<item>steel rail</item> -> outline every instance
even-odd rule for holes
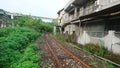
[[[46,45],[48,48],[48,49],[53,57],[53,58],[56,63],[58,68],[63,68],[63,67],[57,56],[56,56],[54,52],[48,43],[48,42],[49,41],[45,40],[46,41]]]
[[[83,66],[85,68],[92,68],[90,66],[83,61],[70,51],[63,46],[64,45],[54,39],[51,40],[54,42],[62,49],[73,58],[77,60],[76,61],[80,62]]]

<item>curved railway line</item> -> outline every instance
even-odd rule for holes
[[[54,67],[57,68],[91,68],[90,65],[87,64],[79,58],[77,56],[67,49],[59,42],[55,39],[51,38],[49,34],[46,34],[44,37],[45,47],[48,49],[47,52],[48,50],[52,58],[50,59],[52,59],[54,63]]]

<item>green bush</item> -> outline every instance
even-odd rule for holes
[[[49,32],[53,32],[53,23],[48,23],[44,22],[40,19],[36,19],[31,16],[20,16],[22,17],[18,17],[14,19],[14,23],[16,26],[20,26],[23,27],[23,26],[27,27],[32,28],[41,33]]]
[[[87,45],[83,46],[84,49],[92,53],[103,57],[106,56],[110,56],[110,52],[101,45],[96,45],[98,44],[94,45],[96,44],[85,44]]]
[[[38,62],[39,61],[39,57],[40,56],[36,55],[36,46],[32,44],[28,46],[25,50],[24,55],[20,61],[22,62],[23,61],[29,60],[34,62]]]
[[[14,29],[10,27],[6,28],[0,28],[0,37],[7,36],[11,33]]]
[[[34,63],[31,61],[25,61],[21,63],[16,66],[15,68],[39,68],[39,66],[35,63]]]
[[[29,68],[38,68],[38,67],[37,63],[40,58],[37,54],[36,52],[38,49],[35,45],[31,44],[32,45],[27,45],[30,43],[34,41],[37,37],[42,35],[44,33],[49,32],[53,32],[53,24],[51,23],[46,23],[44,22],[40,19],[35,19],[30,16],[20,16],[22,17],[18,17],[14,19],[14,24],[16,25],[15,27],[11,27],[1,28],[0,31],[0,68],[27,68],[31,67]]]
[[[34,40],[38,37],[39,33],[38,33],[32,29],[26,28],[22,27],[24,28],[20,27],[16,27],[12,28],[13,27],[9,27],[5,28],[1,28],[0,30],[1,32],[0,35],[3,37],[0,37],[0,67],[7,68],[11,65],[17,62],[18,60],[19,62],[19,59],[23,56],[21,56],[27,46],[30,42]],[[31,55],[35,55],[36,58],[36,56],[35,53],[33,52],[34,54]],[[7,30],[11,30],[9,31],[7,33]],[[33,59],[34,58],[34,56],[32,56],[33,58],[30,59]]]
[[[17,63],[12,64],[10,68],[21,68],[19,67],[25,68],[30,68],[28,67],[33,68],[38,68],[39,67],[38,64],[36,64],[39,60],[40,58],[38,54],[36,53],[37,51],[36,45],[32,44],[28,45],[28,46],[25,50],[22,56]],[[24,65],[24,63],[25,63],[25,64]],[[28,66],[28,64],[29,64],[29,65]],[[26,67],[24,67],[24,66],[25,66]]]

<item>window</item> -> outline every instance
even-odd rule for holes
[[[110,4],[111,3],[119,0],[110,0]]]

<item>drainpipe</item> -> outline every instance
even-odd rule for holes
[[[82,30],[87,31],[86,29],[87,21],[87,20],[85,22],[84,29]],[[87,19],[89,18],[85,18]]]
[[[79,25],[79,34],[81,37],[81,32],[80,34],[81,30],[81,21],[79,17],[79,22],[80,20]]]
[[[69,36],[71,32],[71,26],[69,24]]]
[[[14,18],[13,14],[11,14],[12,26],[13,28],[14,26],[14,20],[13,22]]]

